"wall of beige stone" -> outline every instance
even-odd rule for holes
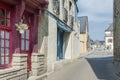
[[[80,39],[79,41],[80,37],[79,39],[79,33],[75,32],[72,32],[71,37],[72,35],[72,56],[71,54],[72,58],[72,59],[76,59],[76,58],[80,57],[80,47],[79,43]]]
[[[13,54],[13,63],[12,61],[13,67],[12,68],[8,68],[0,70],[0,80],[27,80],[27,54],[22,54],[17,53]]]
[[[32,62],[31,67],[31,76],[29,76],[28,80],[46,80],[47,76],[47,70],[46,59],[44,54],[34,53],[32,53],[31,62]]]
[[[65,41],[66,39],[65,44],[65,59],[69,60],[72,59],[72,38],[71,33],[65,33]]]
[[[54,62],[56,61],[57,57],[57,27],[56,20],[52,19],[54,18],[49,17],[49,21],[48,24],[49,22],[48,28],[49,26],[48,33],[49,31],[48,42],[48,50],[47,59],[47,63],[48,65],[47,64],[48,68],[48,73],[50,71],[51,72],[53,70],[54,66]]]
[[[38,29],[38,50],[39,48],[38,52],[41,54],[42,54],[46,55],[48,51],[48,16],[44,13],[46,12],[42,12],[40,17],[38,18],[40,19]]]
[[[87,51],[87,44],[86,46],[87,42],[87,34],[80,34],[80,53],[86,53]]]

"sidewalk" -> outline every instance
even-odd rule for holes
[[[57,61],[54,65],[54,71],[47,73],[47,75],[49,75],[53,73],[62,69],[62,68],[67,66],[73,63],[78,60],[78,59],[83,58],[88,55],[89,55],[94,51],[89,51],[91,52],[80,54],[80,56],[78,58],[69,60],[63,60],[62,62],[62,60],[58,62]]]
[[[120,80],[120,66],[113,64],[112,59],[110,63],[109,60],[109,56],[108,56],[108,60],[107,62],[103,60],[107,60],[104,58],[107,58],[107,57],[96,57],[96,54],[93,53],[97,53],[97,52],[90,51],[92,52],[89,52],[85,54],[79,55],[81,56],[77,59],[76,59],[65,65],[62,65],[64,66],[60,69],[51,74],[49,74],[47,80],[103,80],[101,79],[106,80]],[[93,55],[93,58],[91,57],[89,58],[93,61],[94,67],[90,65],[91,64],[87,62],[85,58],[89,56],[90,56]],[[105,54],[102,52],[101,52],[102,54],[99,54],[99,51],[97,55],[98,55],[98,56],[103,54],[105,55],[107,55],[108,52]],[[97,74],[95,70],[97,68],[99,69],[97,69],[100,73],[101,74]],[[94,58],[97,58],[97,63],[96,60],[94,60]],[[100,59],[102,60],[99,60]],[[101,62],[102,61],[104,62]],[[102,67],[104,68],[101,68]]]

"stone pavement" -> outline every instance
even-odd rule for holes
[[[111,52],[101,51],[97,50],[95,51],[90,54],[86,56],[85,55],[77,60],[76,60],[73,62],[67,65],[66,65],[61,69],[49,75],[48,74],[47,80],[120,80],[119,76],[120,76],[119,72],[120,68],[119,70],[118,66],[113,65],[112,60],[112,56],[113,56]]]

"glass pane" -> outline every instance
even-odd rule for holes
[[[3,37],[4,39],[4,31],[1,31],[1,35],[0,33],[2,39]]]
[[[4,48],[1,48],[1,55],[4,56]]]
[[[9,40],[5,40],[6,47],[9,47]]]
[[[0,9],[0,17],[4,17],[5,15],[5,10],[1,8]]]
[[[6,18],[10,18],[10,11],[6,11]]]
[[[1,64],[4,64],[4,57],[1,57]]]
[[[29,50],[29,41],[26,41],[26,50]]]
[[[9,49],[5,49],[6,56],[7,55],[9,55]]]
[[[9,39],[9,32],[6,32],[6,39]]]
[[[5,23],[4,24],[5,19],[0,17],[0,26],[4,25]]]
[[[26,30],[26,39],[29,39],[29,30]]]
[[[9,62],[9,57],[6,57],[6,64],[10,63]]]
[[[24,34],[25,33],[21,34],[21,38],[24,38]]]
[[[22,40],[21,45],[21,50],[24,50],[24,43],[25,45],[24,40]]]
[[[8,19],[6,19],[6,26],[10,26],[10,20]]]
[[[1,40],[1,47],[4,47],[4,40]]]
[[[0,26],[3,25],[4,25],[5,18],[4,20],[5,13],[5,10],[1,8],[0,9]]]

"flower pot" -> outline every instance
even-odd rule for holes
[[[19,30],[20,34],[24,34],[24,30]]]

